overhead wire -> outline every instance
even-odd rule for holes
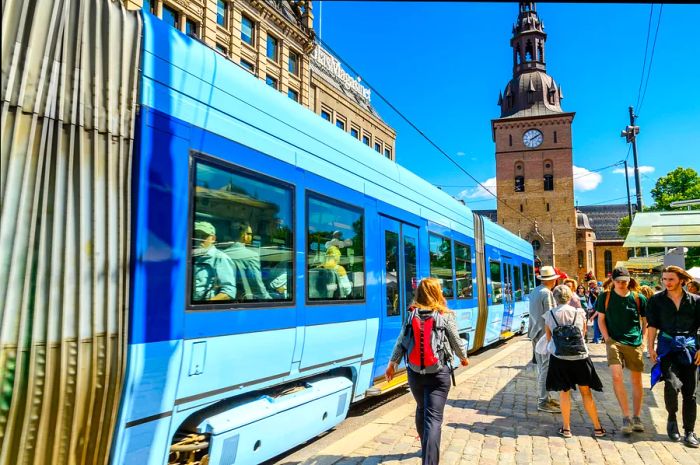
[[[638,102],[636,113],[638,118],[641,113],[641,109],[643,105],[651,73],[653,63],[655,48],[658,36],[658,33],[660,25],[663,8],[663,3],[660,7],[657,19],[657,23],[653,43],[649,63],[649,65],[647,69],[646,78],[644,85],[644,89],[642,92],[641,100]]]
[[[482,188],[504,206],[516,213],[534,225],[537,221],[528,217],[506,203],[474,177],[470,172],[465,169],[434,141],[429,137],[406,116],[370,84],[367,80],[363,78],[362,83],[368,87],[398,115],[410,126],[437,150],[451,162],[461,171],[474,181],[476,184]],[[359,76],[360,74],[324,41],[317,37],[320,44],[345,65],[350,71]]]
[[[636,100],[635,108],[638,108],[642,91],[646,69],[648,49],[649,44],[652,21],[653,17],[654,3],[652,3],[650,7],[648,26],[647,32],[645,49],[642,70],[638,91],[637,102]]]

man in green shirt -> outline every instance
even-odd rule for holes
[[[627,435],[633,431],[644,432],[644,427],[640,418],[643,392],[641,375],[644,367],[642,345],[642,338],[646,328],[646,300],[643,295],[629,290],[630,274],[624,267],[617,267],[612,271],[613,288],[600,295],[596,303],[596,310],[599,314],[599,326],[606,344],[608,364],[611,370],[614,390],[617,399],[623,413],[622,432]],[[633,404],[634,416],[631,418],[623,374],[623,367],[627,367],[630,371],[633,396]]]

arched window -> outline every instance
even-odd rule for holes
[[[612,265],[612,252],[609,250],[605,250],[604,255],[604,262],[605,274],[606,276],[611,273],[613,268]]]
[[[546,160],[543,162],[544,182],[544,191],[554,191],[553,165],[552,160]]]
[[[582,250],[579,250],[578,253],[578,266],[579,268],[583,268],[584,266],[584,254]]]
[[[515,183],[515,192],[525,192],[524,177],[524,165],[521,161],[516,162],[514,167],[515,175],[514,179]]]
[[[516,64],[521,64],[522,59],[522,55],[520,45],[518,44],[515,49],[515,54]]]
[[[537,50],[537,59],[539,62],[543,62],[543,51],[542,42],[540,41],[538,41]]]
[[[528,62],[532,61],[534,56],[532,43],[529,39],[526,44],[525,51],[525,61]]]

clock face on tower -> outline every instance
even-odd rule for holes
[[[524,133],[523,137],[523,141],[524,145],[530,148],[535,148],[542,144],[543,140],[543,135],[540,130],[534,129],[530,129]]]

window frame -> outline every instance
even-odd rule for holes
[[[456,300],[456,273],[455,264],[454,241],[451,237],[434,231],[428,230],[428,272],[430,277],[432,277],[432,263],[430,255],[430,240],[431,236],[433,236],[446,240],[450,243],[450,262],[451,270],[452,292],[452,296],[448,297],[443,295],[446,300]]]
[[[384,157],[388,159],[392,159],[392,147],[385,144],[384,147]]]
[[[255,47],[256,33],[256,22],[250,17],[242,13],[241,18],[241,29],[240,40],[245,44],[250,47]],[[243,37],[243,23],[244,19],[250,21],[251,27],[250,42],[246,41]]]
[[[288,54],[288,64],[287,69],[290,74],[298,78],[300,74],[300,68],[301,54],[295,51],[294,49],[290,48]],[[296,65],[294,70],[290,69],[291,65],[291,60],[289,59],[293,56],[297,57],[295,61]]]
[[[240,58],[239,60],[239,64],[243,69],[252,74],[255,75],[255,65],[249,61],[244,58]]]
[[[266,74],[265,80],[267,85],[277,91],[279,91],[279,79],[269,74]],[[275,85],[271,85],[269,81],[273,81]]]
[[[228,49],[223,45],[218,42],[216,42],[215,45],[215,51],[226,57],[228,57]]]
[[[222,159],[213,155],[201,151],[190,149],[189,154],[188,207],[187,256],[186,263],[185,312],[219,311],[223,310],[232,311],[243,311],[252,309],[261,310],[267,309],[290,308],[296,307],[298,295],[296,276],[296,264],[297,238],[296,229],[297,225],[296,204],[296,186],[292,183],[282,180]],[[195,213],[195,204],[194,199],[196,184],[196,166],[199,161],[210,166],[281,187],[290,190],[291,196],[291,220],[292,242],[290,248],[292,254],[291,267],[293,290],[292,298],[286,301],[270,302],[263,301],[247,302],[226,301],[218,303],[192,304],[192,249],[189,245],[193,242],[193,228]]]
[[[200,40],[201,27],[199,23],[195,19],[185,16],[185,33],[188,37],[192,37]],[[195,33],[187,32],[188,27],[189,25],[191,30],[193,29]]]
[[[472,251],[473,245],[465,243],[458,240],[454,240],[453,243],[454,255],[453,259],[454,265],[453,273],[455,281],[455,288],[454,290],[456,300],[471,300],[475,299],[474,284],[474,260],[472,260]],[[460,246],[468,248],[469,252],[470,275],[472,290],[471,296],[467,297],[460,297],[457,287],[457,271],[456,266],[457,262],[456,251],[458,246]]]
[[[360,138],[360,130],[356,127],[352,125],[350,126],[350,130],[349,132],[352,137],[357,139],[359,142]],[[354,130],[354,135],[353,133]]]
[[[489,268],[488,266],[489,274],[489,278],[491,289],[491,305],[500,305],[505,303],[504,282],[504,277],[503,267],[504,263],[499,259],[495,259],[489,258]],[[497,302],[494,301],[495,293],[496,295],[493,283],[491,266],[492,262],[494,264],[498,264],[499,268],[500,288],[500,300]]]
[[[180,30],[180,21],[182,13],[182,12],[168,5],[163,4],[161,8],[161,18],[159,19],[163,20],[163,14],[162,12],[167,9],[171,12],[175,20],[175,24],[173,25],[169,23],[166,23],[178,30]]]
[[[289,87],[288,88],[287,94],[288,98],[297,103],[299,103],[300,96],[299,91],[293,88]],[[296,95],[296,99],[291,97],[290,93],[292,93]]]
[[[226,28],[227,26],[227,19],[229,8],[229,2],[226,0],[217,0],[217,15],[216,24],[221,27]],[[219,23],[219,13],[218,9],[219,7],[219,3],[223,4],[223,12],[222,17],[223,19],[221,23]]]
[[[281,40],[273,34],[267,32],[266,39],[266,58],[272,62],[278,65],[280,56]],[[275,52],[274,57],[270,57],[269,52],[270,48],[269,46],[271,38],[274,42],[275,46]]]
[[[332,120],[332,112],[322,108],[319,115],[322,119],[328,122],[331,122]],[[327,117],[329,118],[324,117],[324,114],[329,116]]]
[[[366,254],[366,213],[365,209],[359,206],[337,200],[312,189],[304,189],[305,212],[304,225],[304,291],[304,299],[305,305],[315,307],[331,305],[346,305],[363,304],[367,302],[367,276],[366,263],[367,259]],[[336,299],[338,300],[325,299],[309,300],[309,254],[307,249],[309,241],[309,201],[312,197],[323,202],[331,204],[351,211],[355,211],[361,213],[362,222],[363,240],[362,249],[363,295],[362,299]]]

